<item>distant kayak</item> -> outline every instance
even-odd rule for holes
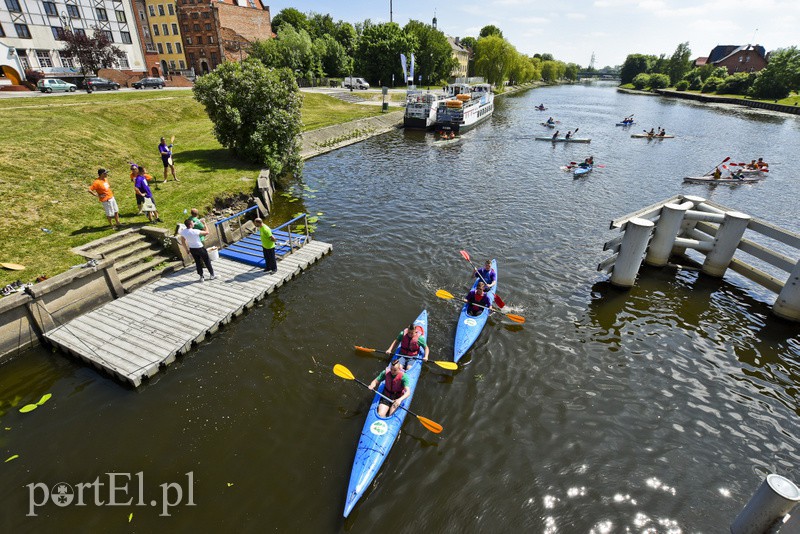
[[[632,134],[631,137],[634,138],[660,139],[666,139],[673,138],[676,136],[672,135],[651,135],[644,133],[640,134]]]
[[[593,170],[593,165],[588,165],[584,167],[578,166],[573,170],[573,174],[574,178],[579,178],[589,173]]]
[[[636,123],[632,122],[627,122],[629,123],[624,122],[623,122],[616,123],[616,126],[630,126]]]
[[[590,143],[592,139],[588,138],[562,138],[542,137],[535,137],[535,140],[540,141],[563,142],[586,143]]]
[[[541,125],[551,128],[555,128],[555,124],[551,124],[546,122],[542,122]]]
[[[753,183],[762,181],[767,177],[757,175],[755,176],[751,175],[741,178],[727,177],[715,179],[713,176],[689,177],[684,177],[684,182],[691,183],[699,183],[722,184],[732,185],[748,183]]]

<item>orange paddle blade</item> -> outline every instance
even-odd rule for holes
[[[354,346],[355,350],[363,352],[379,352],[375,349],[369,348],[360,346]]]
[[[468,252],[464,250],[460,250],[460,254],[468,261],[470,261],[470,256]]]
[[[520,324],[525,323],[526,319],[523,317],[518,315],[510,314],[506,314],[506,318],[507,317],[512,321]]]
[[[416,415],[417,418],[424,427],[430,431],[437,434],[441,433],[443,431],[443,427],[439,424],[434,421],[418,415]]]

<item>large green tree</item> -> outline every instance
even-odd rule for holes
[[[513,46],[500,36],[496,35],[489,35],[489,36],[478,39],[475,49],[475,62],[476,74],[485,78],[487,82],[498,87],[502,85],[507,80],[515,58],[517,53]]]
[[[336,26],[330,14],[323,14],[312,12],[307,15],[308,25],[308,31],[313,40],[323,37],[325,35],[335,35],[336,30]]]
[[[316,39],[313,44],[315,53],[320,60],[324,76],[341,77],[348,75],[352,72],[352,59],[347,53],[343,45],[339,42],[331,35],[325,35],[320,38]]]
[[[479,37],[480,38],[491,36],[499,36],[502,40],[503,36],[502,31],[498,27],[494,25],[487,25],[480,30]]]
[[[250,56],[258,59],[268,67],[279,68],[283,67],[288,68],[298,77],[309,78],[323,76],[322,66],[309,34],[304,30],[297,30],[290,24],[284,23],[278,32],[277,38],[254,42],[251,46],[249,53]]]
[[[669,60],[667,68],[670,79],[670,84],[674,85],[686,75],[691,69],[691,52],[688,41],[678,45],[675,51]]]
[[[371,83],[381,82],[388,85],[394,73],[398,79],[402,79],[400,63],[400,54],[403,53],[410,58],[410,53],[417,51],[417,42],[414,36],[408,34],[396,23],[373,24],[366,20],[359,40],[355,60],[355,75],[363,76]]]
[[[755,98],[770,99],[779,99],[786,98],[792,90],[800,91],[800,50],[795,46],[787,48],[770,53],[768,65],[760,72],[753,83],[752,91]]]
[[[358,40],[358,35],[353,25],[348,22],[340,21],[336,23],[336,26],[334,36],[339,43],[343,45],[347,54],[352,58],[355,54]]]
[[[655,58],[652,56],[641,54],[629,54],[622,66],[620,74],[621,80],[621,84],[630,84],[635,76],[641,73],[647,73],[650,71],[650,67]]]
[[[292,71],[285,68],[271,69],[255,58],[249,58],[241,62],[225,62],[210,73],[198,78],[193,88],[194,96],[204,107],[214,125],[214,135],[220,143],[242,159],[265,166],[276,176],[289,172],[299,172],[301,168],[299,145],[302,99]]]
[[[415,76],[422,75],[424,81],[436,84],[442,80],[447,80],[453,70],[457,65],[457,61],[453,56],[450,44],[446,36],[440,31],[427,24],[412,20],[403,28],[406,33],[415,37],[418,44],[416,55]]]
[[[272,18],[271,24],[273,32],[278,33],[282,26],[286,24],[290,25],[298,30],[309,30],[309,24],[308,17],[300,11],[294,8],[285,8]]]
[[[478,39],[468,36],[461,39],[460,42],[461,46],[465,48],[469,51],[470,55],[468,64],[467,75],[470,77],[475,76],[474,55],[474,50]]]

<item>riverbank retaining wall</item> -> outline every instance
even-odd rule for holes
[[[800,115],[800,106],[790,106],[767,102],[719,96],[689,92],[664,89],[659,89],[654,93],[618,88],[618,91],[634,94],[655,95],[676,98],[693,100],[708,103],[718,103],[736,105],[798,115]]]

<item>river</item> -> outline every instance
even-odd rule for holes
[[[688,270],[646,269],[631,291],[614,290],[597,270],[612,219],[678,193],[697,194],[797,232],[800,193],[792,167],[800,141],[800,118],[619,93],[611,86],[599,84],[541,88],[498,99],[493,117],[450,146],[434,146],[431,135],[397,131],[309,160],[294,190],[302,200],[285,205],[281,220],[300,210],[321,214],[316,237],[334,245],[334,252],[135,391],[62,354],[39,348],[0,367],[0,457],[20,456],[0,466],[0,531],[110,531],[372,532],[381,528],[404,532],[723,532],[770,471],[800,482],[799,392],[800,328],[769,315],[773,295],[732,273],[717,281]],[[340,362],[369,382],[382,368],[381,360],[354,352],[353,345],[386,348],[401,327],[427,308],[432,359],[451,360],[458,304],[436,298],[436,289],[465,293],[472,273],[458,251],[466,248],[475,259],[498,258],[499,292],[510,311],[528,319],[523,326],[495,316],[455,373],[430,368],[422,374],[411,409],[442,424],[445,431],[435,436],[410,417],[377,479],[347,520],[341,518],[352,460],[370,398],[365,389],[332,375],[331,366]],[[706,172],[728,155],[741,162],[763,156],[772,170],[765,182],[732,188],[682,184],[682,176]],[[593,141],[589,145],[536,142],[532,137],[550,133],[538,123],[551,116]],[[44,485],[92,483],[82,506],[46,503]],[[638,123],[630,130],[663,126],[677,138],[658,142],[635,138],[613,123],[633,113]],[[579,181],[558,167],[591,155],[603,166]],[[131,473],[128,489],[115,495],[118,506],[108,506],[108,473]],[[34,402],[46,392],[54,397],[28,415],[8,406]],[[182,484],[182,503],[164,512],[162,490],[175,503],[178,489],[166,483]],[[534,111],[541,101],[551,109]]]

